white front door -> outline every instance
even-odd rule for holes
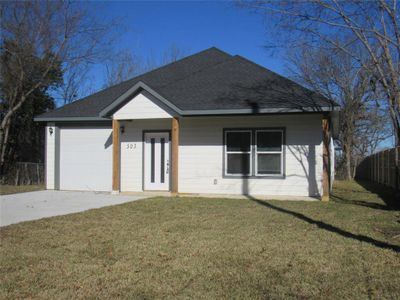
[[[168,191],[170,189],[169,182],[170,172],[169,168],[170,162],[170,151],[169,132],[147,132],[144,136],[144,189],[147,190]]]

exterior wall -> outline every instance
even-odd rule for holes
[[[154,119],[171,118],[171,115],[152,101],[149,97],[150,96],[142,92],[137,95],[131,100],[116,112],[114,113],[113,118],[117,120],[143,119]]]
[[[179,192],[186,193],[240,194],[245,193],[255,195],[277,195],[316,196],[321,194],[322,188],[322,116],[318,114],[312,114],[302,115],[291,115],[216,117],[196,117],[184,118],[180,120],[179,175]],[[258,127],[286,127],[285,166],[285,178],[223,178],[223,128],[243,128],[245,127],[251,128]],[[137,120],[120,122],[125,126],[125,132],[120,136],[121,146],[121,191],[142,191],[143,185],[142,179],[143,171],[143,130],[171,130],[171,120],[156,119],[158,120]]]
[[[45,166],[46,180],[45,185],[46,183],[46,189],[55,189],[55,170],[56,150],[56,134],[58,134],[58,129],[56,133],[56,128],[54,124],[55,123],[48,123],[45,129]],[[53,131],[54,132],[50,135],[49,131],[51,127]]]
[[[315,114],[299,115],[281,115],[248,117],[244,116],[226,117],[197,117],[182,119],[180,123],[179,172],[179,193],[206,193],[268,195],[316,196],[322,193],[322,116]],[[223,178],[223,128],[236,128],[266,127],[286,127],[285,165],[285,178]]]
[[[143,130],[171,130],[171,119],[157,119],[155,120],[143,120],[121,121],[121,126],[125,127],[124,132],[120,136],[120,152],[121,157],[120,160],[120,187],[121,191],[142,191],[143,189]]]

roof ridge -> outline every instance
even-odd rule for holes
[[[213,47],[208,48],[196,53],[189,55],[177,60],[158,67],[147,72],[141,74],[132,78],[126,80],[118,84],[120,84],[125,83],[132,80],[137,79],[142,76],[147,75],[165,68],[175,64],[179,62],[181,62],[193,57],[194,56],[201,54],[212,49],[224,54],[231,56],[229,57],[233,57],[232,55],[217,48],[213,46]]]
[[[217,63],[207,67],[203,68],[200,69],[176,80],[170,82],[159,87],[160,88],[162,88],[168,85],[173,84],[186,79],[194,75],[202,72],[206,70],[208,70],[221,65],[230,61],[234,58],[233,56],[229,57],[229,58]]]
[[[314,91],[306,87],[299,83],[298,83],[291,79],[282,75],[267,68],[244,57],[240,55],[235,55],[234,58],[238,58],[252,64],[257,67],[269,72],[275,75],[276,76],[280,77],[280,79],[282,79],[291,83],[297,85],[306,90],[317,95],[322,97],[328,101],[333,103],[336,104],[336,102],[328,98],[316,91]]]

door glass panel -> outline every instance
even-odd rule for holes
[[[155,181],[155,139],[153,138],[151,138],[151,170],[151,182],[154,183]]]
[[[164,175],[165,169],[165,139],[163,138],[162,137],[160,141],[161,147],[161,154],[160,167],[161,173],[160,175],[161,183],[164,183],[165,181]]]

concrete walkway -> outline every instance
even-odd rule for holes
[[[85,211],[89,209],[104,207],[138,200],[146,198],[145,196],[121,195],[112,195],[109,193],[83,192],[69,191],[56,191],[47,190],[43,191],[39,191],[0,196],[0,226],[4,226],[24,221],[33,220],[49,217]]]

